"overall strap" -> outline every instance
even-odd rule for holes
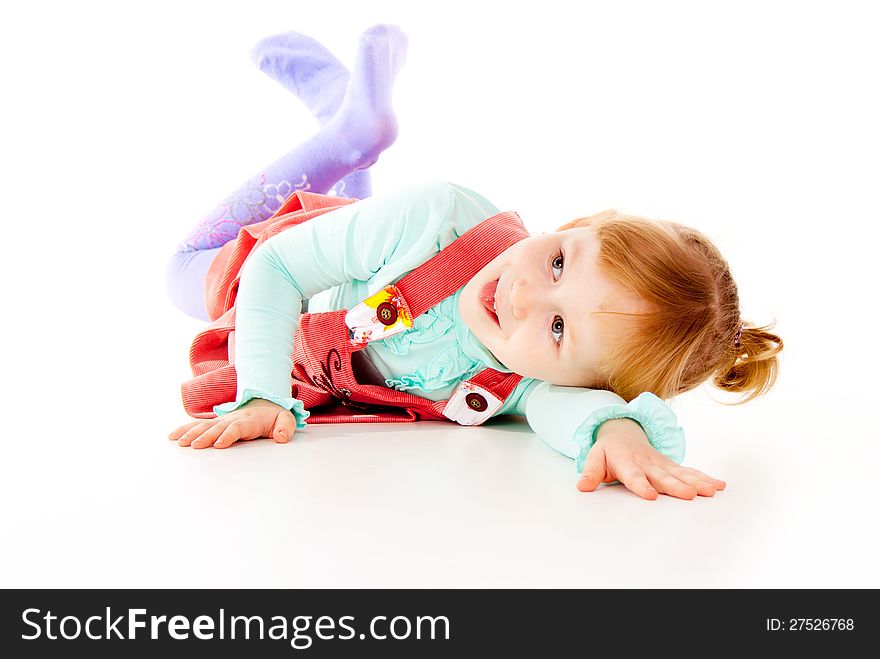
[[[521,375],[514,373],[505,373],[489,368],[485,368],[470,379],[462,382],[448,400],[436,403],[439,412],[448,418],[462,425],[478,425],[489,419],[499,410],[522,379]]]
[[[517,213],[508,211],[492,216],[468,230],[433,257],[401,278],[396,284],[390,284],[353,307],[346,315],[345,321],[350,331],[350,339],[354,345],[361,345],[411,329],[414,319],[453,294],[470,280],[487,264],[509,247],[529,235]]]
[[[467,231],[432,258],[402,278],[396,285],[406,301],[415,318],[454,293],[463,286],[486,265],[509,247],[529,235],[517,213],[509,211],[492,216]]]

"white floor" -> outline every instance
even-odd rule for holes
[[[567,20],[572,3],[561,2],[536,16],[528,4],[506,3],[503,22],[494,3],[455,2],[434,13],[406,1],[339,2],[302,11],[285,0],[235,4],[161,3],[136,14],[109,2],[86,13],[77,5],[19,5],[0,42],[5,94],[20,101],[3,107],[3,307],[0,394],[0,587],[880,587],[878,495],[876,244],[880,104],[872,65],[880,56],[870,20],[855,3],[831,7],[747,2],[735,13],[701,3],[582,3],[578,20]],[[779,384],[767,397],[739,408],[726,408],[701,390],[679,397],[674,408],[689,438],[686,463],[729,482],[715,498],[642,500],[618,485],[580,494],[572,462],[549,449],[517,418],[473,429],[446,424],[310,426],[286,446],[259,440],[224,451],[181,449],[165,435],[185,420],[177,388],[186,377],[188,344],[201,324],[174,310],[164,296],[164,260],[194,222],[237,185],[310,134],[316,123],[292,96],[253,68],[246,53],[259,38],[293,28],[313,35],[350,65],[359,31],[382,20],[400,23],[410,37],[410,51],[394,95],[401,136],[373,168],[376,192],[419,180],[447,179],[478,190],[503,209],[516,209],[533,232],[549,231],[572,218],[611,208],[696,226],[714,239],[734,270],[745,318],[762,323],[777,317],[786,346]]]

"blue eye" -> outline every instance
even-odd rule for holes
[[[563,319],[559,316],[555,316],[552,324],[551,325],[551,333],[554,337],[557,347],[561,342],[564,326]],[[558,338],[556,337],[557,333],[560,334]]]
[[[557,254],[551,262],[551,267],[553,270],[560,269],[560,277],[564,261],[564,257],[562,253]],[[559,266],[555,265],[558,260]]]

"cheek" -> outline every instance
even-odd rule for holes
[[[533,327],[521,328],[509,341],[511,347],[521,359],[531,362],[545,362],[550,356],[550,346],[544,342],[544,338],[542,334]]]

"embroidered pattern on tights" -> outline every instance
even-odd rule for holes
[[[295,184],[285,180],[267,184],[264,174],[257,179],[250,180],[229,199],[209,213],[199,224],[196,230],[183,244],[180,251],[192,251],[217,248],[236,238],[241,227],[265,220],[272,216],[294,191],[308,191],[311,187],[306,175],[302,175],[301,180]]]

